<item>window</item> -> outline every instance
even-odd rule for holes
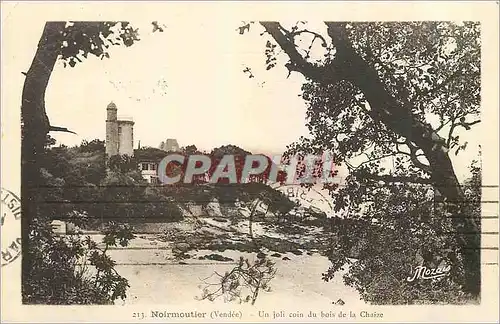
[[[159,178],[154,176],[153,176],[151,177],[150,178],[150,183],[153,184],[159,184],[160,182],[159,183]]]
[[[150,168],[148,169],[155,171],[156,169],[156,164],[155,163],[151,163],[150,166]]]
[[[141,163],[141,168],[143,171],[148,170],[148,163]]]

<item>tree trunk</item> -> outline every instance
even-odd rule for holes
[[[450,159],[444,146],[444,141],[430,126],[419,121],[411,114],[411,109],[400,104],[389,93],[379,78],[377,71],[368,64],[351,46],[344,29],[336,23],[327,22],[328,34],[332,39],[336,49],[336,58],[326,66],[319,66],[306,61],[298,52],[293,42],[278,22],[261,22],[261,24],[290,58],[290,62],[285,66],[291,71],[297,71],[309,79],[325,85],[334,84],[342,80],[350,81],[362,91],[370,105],[372,118],[383,124],[397,134],[412,142],[421,149],[429,162],[429,170],[433,184],[442,194],[448,202],[457,203],[452,208],[456,239],[462,251],[464,278],[462,282],[466,291],[478,296],[480,289],[480,235],[479,228],[472,217],[468,216],[465,210],[459,206],[465,200],[463,191],[456,176]]]
[[[43,156],[44,146],[49,129],[49,122],[45,112],[45,103],[44,99],[47,86],[61,47],[60,36],[65,26],[65,22],[47,22],[45,26],[34,58],[25,78],[22,96],[21,116],[22,120],[21,167],[22,228],[22,240],[23,252],[29,251],[30,247],[29,236],[33,219],[37,216],[37,190],[40,183],[40,161]],[[30,260],[25,257],[28,253],[23,253],[22,262],[22,283],[26,282],[26,277],[30,272]],[[22,294],[24,299],[27,293],[23,283]]]
[[[465,279],[462,283],[467,291],[475,295],[479,295],[480,289],[480,236],[479,227],[471,216],[466,214],[467,209],[464,194],[456,175],[442,138],[428,125],[417,120],[388,93],[379,78],[375,70],[368,65],[360,56],[352,51],[349,56],[348,61],[342,64],[351,68],[344,70],[346,80],[350,81],[362,91],[369,103],[375,118],[379,120],[397,134],[416,144],[423,152],[429,163],[429,170],[433,184],[438,191],[446,198],[446,202],[451,204],[449,211],[453,214],[452,219],[455,230],[455,237],[462,252]]]
[[[253,221],[254,215],[256,211],[258,205],[260,202],[258,198],[253,204],[249,215],[249,234],[251,238],[252,242],[254,242],[253,227]]]

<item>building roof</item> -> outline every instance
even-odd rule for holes
[[[117,107],[115,103],[111,101],[108,105],[107,108],[109,110],[117,110]]]
[[[129,124],[134,125],[135,123],[134,121],[130,120],[117,120],[117,123],[120,124]]]

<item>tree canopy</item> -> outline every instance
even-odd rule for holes
[[[307,105],[307,123],[311,136],[291,145],[287,153],[317,154],[327,150],[333,152],[335,162],[345,164],[351,172],[340,189],[335,185],[329,187],[333,195],[337,210],[344,210],[349,217],[354,217],[366,209],[363,202],[379,200],[381,192],[396,188],[411,192],[419,185],[428,184],[446,204],[446,213],[430,213],[430,218],[451,222],[452,226],[448,235],[458,247],[453,264],[462,269],[455,278],[466,291],[478,295],[480,285],[480,228],[477,219],[470,217],[469,208],[462,186],[458,181],[449,154],[459,154],[467,145],[467,141],[458,135],[458,131],[466,131],[480,122],[480,24],[475,22],[325,22],[322,30],[310,30],[306,22],[299,22],[289,27],[277,22],[263,21],[258,24],[268,40],[264,54],[268,70],[276,67],[280,55],[285,56],[288,62],[284,64],[290,73],[300,73],[306,78],[301,93]],[[243,34],[258,27],[257,23],[249,22],[240,27],[239,32]],[[409,197],[396,195],[398,199],[391,204],[404,205]],[[400,215],[401,208],[396,217],[410,218],[410,214]],[[364,213],[366,220],[374,216],[370,213]],[[434,245],[433,253],[442,254]],[[393,199],[385,193],[384,200]],[[413,230],[416,225],[406,224]],[[380,207],[381,212],[389,207]],[[418,204],[418,198],[412,202]]]
[[[75,281],[70,272],[74,270],[74,264],[84,249],[79,248],[78,251],[69,251],[66,243],[60,240],[56,244],[48,222],[57,214],[63,214],[68,210],[46,210],[45,206],[39,208],[38,203],[45,196],[59,197],[65,191],[60,188],[53,191],[39,190],[47,185],[59,186],[70,180],[83,181],[84,185],[90,180],[97,180],[104,174],[98,165],[89,169],[97,171],[88,173],[83,179],[77,174],[68,175],[67,171],[73,169],[76,165],[68,166],[70,155],[61,147],[57,159],[63,169],[53,171],[67,176],[63,178],[55,177],[43,167],[48,167],[46,152],[47,136],[50,131],[73,132],[64,127],[51,125],[45,109],[45,95],[49,81],[57,60],[62,60],[65,66],[73,67],[91,55],[102,58],[109,58],[108,49],[112,46],[130,46],[139,40],[138,31],[127,22],[76,22],[50,21],[45,24],[31,65],[27,72],[23,72],[25,79],[22,95],[21,111],[22,129],[21,157],[22,163],[21,178],[22,214],[22,243],[23,247],[22,282],[22,293],[24,302],[34,302],[45,294],[44,289],[53,289],[57,287],[32,281],[34,271],[42,273],[52,268],[58,270],[61,254],[64,258],[65,269],[69,271],[67,280],[77,283],[73,288],[89,289],[88,283]],[[112,273],[105,284],[109,287],[115,286],[117,290],[92,289],[75,303],[109,302],[120,297],[124,298],[127,282]],[[94,141],[83,145],[90,155],[96,148],[99,152],[95,157],[102,153],[102,142]],[[55,296],[49,303],[72,302],[73,297]],[[43,256],[54,254],[57,260],[48,260]],[[39,244],[45,240],[53,243],[46,245]],[[99,274],[95,284],[89,285],[96,287],[99,283]],[[82,190],[80,194],[91,194],[86,190]],[[45,283],[58,277],[51,276]],[[94,251],[96,256],[107,257]],[[92,246],[87,246],[89,250],[95,250]],[[156,27],[154,31],[163,31]],[[88,167],[94,162],[88,161]],[[110,272],[113,269],[102,269]],[[53,274],[59,273],[54,269]]]
[[[480,25],[474,22],[325,22],[323,30],[310,30],[305,21],[286,27],[279,22],[259,22],[263,36],[268,38],[264,53],[268,70],[278,67],[280,55],[286,57],[285,68],[291,73],[301,73],[305,78],[301,94],[307,106],[307,125],[311,135],[289,146],[287,155],[321,154],[325,151],[333,152],[334,163],[346,165],[350,173],[342,187],[335,184],[325,185],[331,192],[337,210],[353,221],[338,223],[338,219],[331,219],[331,249],[324,252],[333,263],[325,273],[324,279],[329,280],[347,264],[351,263],[345,281],[358,289],[366,300],[379,303],[413,302],[420,297],[438,301],[458,291],[478,297],[480,286],[480,229],[479,206],[480,168],[474,163],[471,169],[472,176],[465,184],[458,181],[450,156],[468,148],[464,134],[480,121]],[[111,170],[107,174],[101,161],[105,158],[102,141],[84,142],[78,150],[60,146],[47,150],[47,134],[51,131],[71,131],[51,124],[45,112],[45,92],[56,60],[63,60],[65,66],[74,67],[90,55],[108,59],[110,46],[131,46],[139,40],[138,31],[127,22],[47,22],[32,63],[26,75],[22,98],[22,144],[23,250],[36,255],[30,260],[23,258],[23,297],[32,292],[33,261],[43,262],[43,255],[50,252],[61,262],[60,253],[66,254],[67,244],[35,250],[29,239],[32,228],[36,239],[54,243],[46,226],[47,218],[70,211],[37,209],[40,198],[63,199],[106,197],[125,203],[119,212],[131,217],[146,210],[133,209],[133,197],[165,201],[165,193],[152,188],[141,188],[135,160],[125,160],[117,156],[110,164]],[[452,282],[430,282],[413,286],[403,282],[407,264],[439,265],[443,263],[453,263]],[[217,160],[227,153],[238,156],[238,169],[242,167],[243,157],[251,153],[229,144],[213,150],[211,154]],[[107,302],[124,296],[127,282],[112,276],[108,279],[120,282],[118,291],[106,291],[93,299]],[[71,198],[72,193],[60,190],[67,182],[89,187]],[[110,189],[99,190],[97,186],[111,187],[124,184],[134,189],[125,193]],[[135,152],[159,158],[162,153],[145,148]],[[240,35],[254,30],[253,23],[246,23],[238,29]],[[218,194],[234,197],[236,191],[229,187]],[[51,185],[55,191],[39,192],[39,185]],[[195,146],[188,146],[182,152],[188,155],[198,151]],[[146,213],[161,214],[163,210],[153,208]],[[162,32],[162,28],[155,21],[153,31]],[[444,292],[440,297],[432,294],[437,288]],[[114,210],[104,210],[104,214],[113,214]]]

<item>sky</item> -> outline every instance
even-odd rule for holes
[[[110,59],[91,58],[72,68],[64,68],[60,63],[54,70],[47,93],[47,112],[53,125],[66,126],[79,135],[53,133],[57,141],[69,145],[79,144],[82,139],[105,138],[106,107],[111,100],[118,106],[118,116],[132,117],[135,122],[134,131],[134,148],[138,145],[156,147],[167,138],[176,138],[181,146],[193,144],[202,149],[209,149],[227,144],[234,144],[251,151],[280,152],[289,144],[308,132],[305,126],[305,102],[298,96],[303,79],[299,74],[286,79],[287,72],[282,65],[269,72],[265,73],[265,39],[256,32],[240,35],[235,29],[241,25],[241,21],[220,22],[216,24],[194,24],[188,21],[166,26],[164,33],[152,33],[150,21],[131,23],[139,28],[141,40],[130,47],[114,47],[110,52]],[[242,70],[249,65],[255,77],[250,79]],[[217,37],[200,37],[200,34],[213,35]],[[38,40],[34,34],[33,44]]]
[[[141,21],[131,21],[132,25],[138,28],[141,40],[130,47],[116,46],[111,48],[109,60],[90,57],[73,68],[66,68],[59,62],[52,73],[46,95],[46,109],[52,125],[66,127],[78,134],[52,133],[57,142],[72,146],[80,144],[82,140],[105,139],[106,106],[112,101],[118,106],[118,115],[134,119],[134,145],[158,147],[161,141],[171,138],[177,139],[180,146],[195,145],[200,149],[207,150],[231,143],[254,153],[278,154],[284,151],[287,145],[309,134],[305,126],[306,104],[299,95],[304,79],[302,75],[293,72],[289,77],[285,66],[287,56],[281,55],[275,68],[266,72],[264,51],[267,38],[260,36],[263,29],[258,24],[251,25],[250,33],[240,35],[237,29],[243,22],[234,19],[197,21],[178,19],[173,23],[167,25],[163,33],[152,33],[151,19]],[[18,96],[10,104],[19,104],[24,77],[21,73],[29,68],[43,27],[43,21],[25,26],[24,35],[15,41],[16,50],[9,51],[15,54],[7,68],[10,72],[9,86]],[[470,138],[468,149],[457,157],[451,156],[460,179],[468,177],[467,167],[472,159],[477,157],[480,127],[476,127],[466,135]],[[314,30],[324,30],[324,24],[319,21],[310,27]],[[251,68],[254,78],[250,78],[243,71],[247,66]]]

